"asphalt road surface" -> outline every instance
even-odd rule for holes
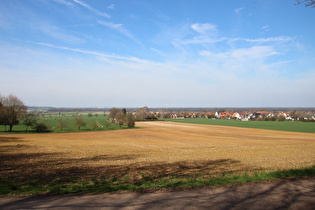
[[[265,210],[272,209],[298,209],[305,210],[310,209],[315,210],[315,177],[278,180],[270,182],[264,182],[235,185],[223,187],[205,188],[201,189],[144,193],[131,192],[123,193],[110,193],[95,195],[77,195],[55,196],[28,196],[6,197],[0,197],[0,209],[4,210],[7,209],[243,209],[261,209]]]

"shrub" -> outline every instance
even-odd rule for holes
[[[99,126],[97,121],[94,121],[91,123],[91,127],[92,126],[94,130],[99,127]]]
[[[86,124],[87,123],[83,120],[82,116],[77,116],[79,117],[76,117],[74,122],[74,126],[78,128],[79,131],[81,127],[81,126],[85,126]]]
[[[67,122],[65,118],[61,118],[59,119],[58,120],[57,127],[60,128],[60,131],[64,130],[62,129],[66,127],[67,127],[68,123],[67,125]]]
[[[40,123],[36,123],[33,128],[35,129],[35,131],[40,133],[45,132],[49,132],[49,128],[48,127],[45,123],[41,122]]]
[[[104,125],[107,129],[111,124],[110,122],[106,121]]]
[[[129,127],[129,128],[134,127],[135,127],[135,119],[132,113],[127,113],[129,114],[126,114],[124,121],[125,121],[125,125]]]

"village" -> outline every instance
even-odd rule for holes
[[[249,110],[251,111],[233,112],[226,111],[206,112],[169,112],[163,113],[163,118],[181,119],[188,118],[198,118],[221,119],[236,120],[247,121],[253,120],[270,121],[306,121],[315,122],[315,113],[310,111],[292,111],[288,112],[280,111],[275,111],[271,112],[265,111],[257,111]],[[155,113],[156,116],[160,116],[160,113]]]

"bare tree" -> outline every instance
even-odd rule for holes
[[[0,95],[0,125],[4,125],[5,127],[5,132],[6,130],[6,125],[10,124],[8,122],[7,112],[6,114],[5,109],[5,108],[3,104],[4,98],[4,97]]]
[[[112,124],[108,121],[106,121],[104,124],[105,127],[107,128]]]
[[[115,118],[116,120],[116,125],[117,123],[120,127],[121,129],[121,127],[124,123],[125,118],[126,114],[121,110],[116,114]]]
[[[9,131],[12,131],[13,126],[19,123],[19,118],[23,116],[26,112],[26,107],[22,101],[17,97],[11,94],[9,96],[5,97],[0,97],[1,109],[1,124],[8,125],[10,126]]]
[[[132,113],[129,113],[125,115],[125,119],[123,120],[126,122],[124,122],[126,126],[130,127],[128,128],[135,127],[135,119]]]
[[[94,121],[91,123],[91,127],[92,126],[94,130],[99,127],[99,126],[97,121]]]
[[[75,119],[74,126],[78,128],[79,131],[81,127],[86,125],[86,123],[83,119],[82,116],[77,116],[79,117],[75,117]]]
[[[67,122],[65,118],[59,118],[58,120],[57,127],[60,128],[60,131],[64,130],[62,129],[66,127],[67,127],[68,123],[67,125]]]
[[[114,119],[116,115],[120,110],[121,112],[121,110],[116,108],[112,108],[110,111],[109,115],[109,119],[113,118]]]
[[[36,122],[36,117],[35,115],[31,113],[32,114],[26,114],[23,118],[23,123],[26,127],[26,131],[28,131],[28,128],[31,127],[36,124],[37,120]]]
[[[139,120],[145,120],[147,116],[147,115],[149,112],[149,110],[147,106],[141,108],[136,111],[136,115]]]
[[[304,3],[306,7],[311,7],[315,8],[315,0],[296,0],[296,5],[299,5]]]

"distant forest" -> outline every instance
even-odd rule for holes
[[[167,108],[163,107],[159,108],[150,108],[149,106],[149,111],[152,112],[161,112],[159,111],[168,112],[212,112],[221,111],[240,112],[252,110],[253,111],[260,111],[262,110],[271,112],[274,111],[284,111],[286,112],[294,110],[299,111],[308,111],[315,112],[315,107],[245,107],[241,108],[235,107],[220,107],[216,108],[206,107],[171,107]],[[114,107],[108,108],[64,108],[50,107],[46,107],[28,106],[27,109],[30,110],[37,111],[41,110],[47,112],[77,112],[75,111],[84,112],[108,112]],[[127,108],[126,106],[127,113],[128,112],[136,112],[140,107]],[[115,107],[118,108],[124,108],[126,107]]]

